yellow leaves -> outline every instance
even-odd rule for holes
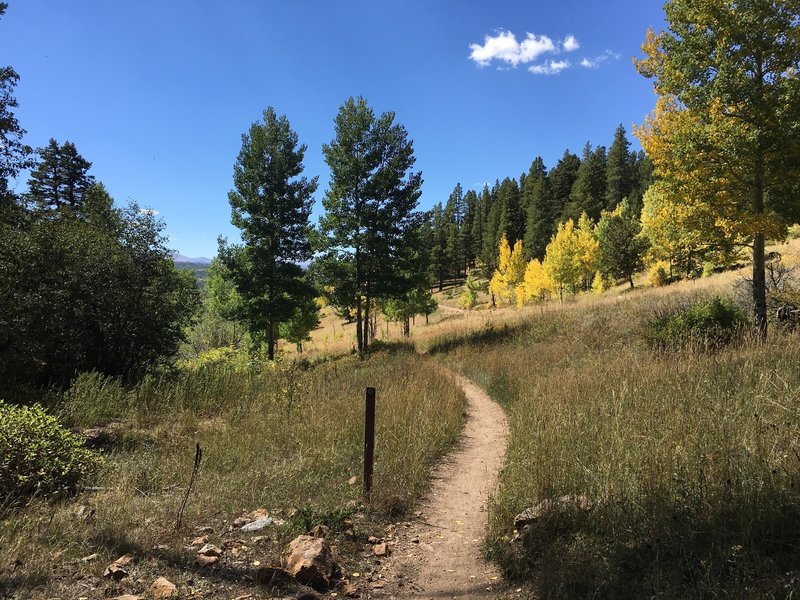
[[[517,240],[512,251],[508,268],[508,279],[510,283],[516,286],[523,282],[526,266],[522,241],[521,240]]]
[[[509,246],[506,236],[504,235],[500,239],[498,268],[494,273],[489,284],[489,292],[493,295],[496,302],[509,303],[515,298],[518,305],[524,304],[524,293],[520,292],[525,273],[525,263],[523,246],[521,239],[515,242],[513,249]]]
[[[540,261],[536,259],[532,259],[527,265],[525,271],[523,287],[525,300],[543,301],[551,297],[555,289],[554,282],[545,270]]]
[[[511,290],[509,285],[505,273],[501,273],[499,269],[494,272],[489,284],[489,292],[491,296],[493,296],[495,302],[502,303],[508,303],[511,298]]]

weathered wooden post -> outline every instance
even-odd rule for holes
[[[369,503],[372,484],[374,461],[375,431],[376,391],[374,387],[366,387],[366,394],[365,412],[364,461],[364,499],[365,503]]]

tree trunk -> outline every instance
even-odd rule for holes
[[[364,354],[364,349],[362,335],[362,318],[361,303],[361,299],[360,294],[357,299],[356,318],[356,329],[357,345],[359,357],[363,358]]]
[[[763,232],[759,232],[754,235],[753,252],[753,304],[754,330],[757,337],[761,339],[766,339],[767,335],[766,280],[765,273],[765,236]],[[763,159],[758,155],[756,162],[753,191],[752,207],[755,214],[760,215],[764,213]]]
[[[274,326],[271,320],[268,326],[268,358],[270,361],[274,360],[274,349],[275,345],[274,332]]]
[[[631,274],[630,273],[628,277],[630,285],[630,289],[634,289],[634,284],[633,275]]]
[[[366,354],[368,352],[369,344],[369,334],[370,312],[370,299],[367,295],[365,302],[364,312],[363,329],[362,341],[363,347],[363,354]]]

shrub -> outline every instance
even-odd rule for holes
[[[669,284],[671,280],[669,273],[670,272],[669,265],[666,261],[659,261],[652,265],[648,274],[648,282],[654,287],[661,287]]]
[[[7,404],[0,400],[0,489],[5,501],[15,502],[34,495],[45,497],[75,492],[79,483],[93,473],[100,463],[100,458],[83,446],[83,439],[60,426],[56,418],[45,413],[39,405],[21,407]]]
[[[647,323],[645,336],[652,345],[660,350],[677,349],[689,346],[711,349],[716,349],[728,344],[740,336],[748,324],[748,320],[743,310],[731,300],[717,297],[707,301],[698,302],[677,310],[659,315]]]

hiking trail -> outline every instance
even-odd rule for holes
[[[448,598],[471,599],[491,597],[505,587],[502,576],[495,566],[482,558],[482,548],[487,522],[486,504],[489,496],[496,491],[499,471],[504,461],[508,427],[504,411],[479,386],[443,367],[446,375],[452,377],[465,393],[467,400],[467,417],[458,446],[440,462],[433,472],[431,489],[420,505],[420,509],[413,520],[398,526],[391,556],[382,566],[382,587],[370,589],[368,598]]]

